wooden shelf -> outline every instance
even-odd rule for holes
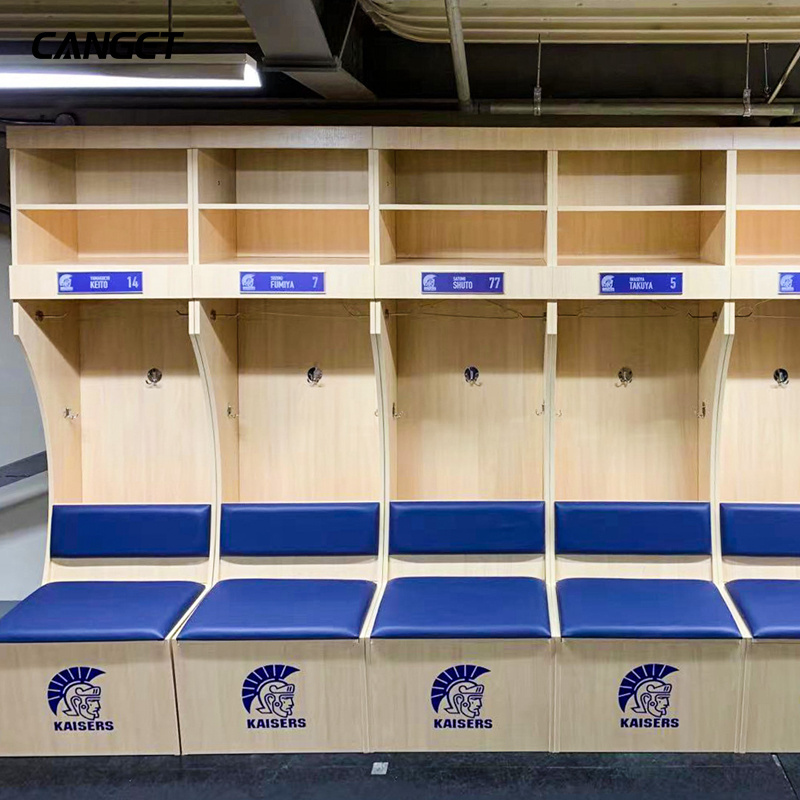
[[[736,259],[736,266],[749,267],[757,266],[760,267],[775,267],[789,269],[794,268],[800,270],[800,252],[787,255],[738,255]]]
[[[404,204],[388,203],[379,205],[381,211],[435,211],[503,212],[547,212],[547,205],[505,205],[501,204],[487,205],[453,204]]]
[[[45,204],[16,204],[17,211],[108,211],[185,210],[189,209],[189,203],[77,203],[73,204],[67,203],[49,203]]]
[[[762,265],[797,264],[800,251],[800,210],[769,210],[760,209],[737,212],[736,239],[736,264],[741,265]]]
[[[755,204],[751,205],[737,205],[736,210],[740,212],[761,211],[767,211],[771,212],[780,211],[800,211],[800,204]]]
[[[502,269],[506,268],[513,269],[528,267],[541,268],[547,266],[544,257],[534,258],[486,258],[400,258],[395,261],[385,265],[387,268],[400,267],[412,267],[420,269],[452,269],[465,270],[474,269],[481,270]]]
[[[648,212],[672,212],[676,213],[685,212],[723,212],[727,209],[725,205],[701,205],[618,205],[614,206],[592,205],[560,205],[557,209],[561,212],[579,212],[584,213],[601,212],[625,213]]]
[[[229,210],[233,211],[242,210],[266,211],[277,210],[318,211],[368,211],[370,207],[368,204],[305,203],[206,203],[197,205],[199,210]]]
[[[666,268],[689,269],[699,267],[718,267],[722,270],[723,265],[697,259],[676,257],[663,257],[642,255],[626,256],[565,256],[559,255],[558,267],[596,267],[604,269],[645,269],[654,270],[658,268]]]
[[[748,209],[758,208],[779,210],[781,206],[797,207],[800,203],[800,150],[775,150],[771,151],[753,150],[742,150],[737,155],[737,187],[736,198],[737,206]]]

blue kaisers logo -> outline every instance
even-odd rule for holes
[[[60,275],[59,274],[58,283],[60,292],[69,292],[73,291],[72,274],[65,273]]]
[[[621,718],[622,728],[678,728],[679,719],[668,717],[673,690],[673,685],[664,679],[679,670],[669,665],[651,663],[637,667],[626,674],[619,688],[618,697],[619,706],[623,713],[632,713],[639,716]]]
[[[115,728],[113,721],[100,721],[102,688],[92,681],[105,673],[101,670],[92,667],[80,666],[62,670],[53,677],[48,686],[47,701],[52,713],[57,717],[64,717],[54,722],[54,730],[59,731],[111,731]]]
[[[247,714],[262,716],[247,719],[247,729],[284,728],[306,728],[306,719],[294,717],[296,698],[296,686],[285,679],[301,670],[295,667],[279,664],[260,666],[246,677],[242,687],[242,701]]]
[[[434,712],[452,717],[437,717],[434,721],[434,729],[457,728],[492,728],[492,719],[481,718],[485,695],[485,686],[476,679],[491,671],[487,668],[473,665],[457,665],[444,670],[435,678],[431,691],[431,702]]]

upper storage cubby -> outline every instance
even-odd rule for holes
[[[720,322],[721,303],[669,302],[604,300],[559,302],[555,413],[555,454],[556,498],[563,501],[694,501],[709,499],[710,440],[720,339],[713,335]]]
[[[392,488],[393,500],[509,500],[542,499],[544,466],[544,377],[546,314],[545,303],[471,300],[400,301],[388,316],[393,363],[396,368],[396,406],[391,422],[397,435],[389,438],[396,450],[392,458],[396,471]]]
[[[384,265],[410,265],[428,269],[445,268],[545,266],[546,260],[545,248],[547,160],[545,153],[533,151],[497,151],[400,150],[381,152],[379,160],[380,263]]]
[[[680,151],[563,151],[558,155],[558,264],[564,266],[587,265],[645,267],[725,263],[725,227],[727,156],[726,152]]]
[[[200,260],[201,264],[256,265],[365,265],[369,263],[369,187],[367,150],[284,150],[241,149],[237,150],[201,150],[198,155]]]
[[[14,150],[15,191],[17,208],[21,210],[39,206],[147,206],[188,208],[187,150],[171,149],[148,150],[144,149],[111,150],[107,149],[65,150],[43,150]]]
[[[780,150],[776,151],[740,151],[737,155],[737,215],[736,264],[743,266],[800,266],[800,151]]]

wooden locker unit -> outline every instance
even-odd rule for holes
[[[728,615],[730,640],[704,638],[687,631],[678,637],[582,632],[566,612],[567,591],[593,591],[596,579],[609,581],[607,592],[638,592],[643,580],[654,587],[662,580],[701,581],[706,588],[715,586],[716,527],[714,478],[720,394],[733,322],[732,305],[718,302],[641,301],[563,302],[559,304],[555,390],[555,577],[563,630],[556,654],[557,683],[556,744],[557,750],[724,751],[738,747],[739,703],[744,652],[729,601],[722,592],[712,601]],[[642,680],[646,670],[662,666],[679,673],[664,691],[672,691],[670,711],[619,710],[618,701],[626,681]],[[579,548],[565,542],[561,526],[576,509],[595,515],[596,539]],[[705,514],[705,533],[683,549],[662,540],[678,539],[685,514]],[[617,537],[625,538],[625,514],[640,513],[629,549],[616,545]],[[668,725],[660,730],[627,730],[630,719],[655,725],[662,713]],[[677,514],[674,532],[665,516]],[[653,675],[654,685],[664,685],[661,673]],[[606,626],[622,631],[627,623]],[[626,606],[618,618],[626,619]]]
[[[797,372],[800,335],[800,307],[793,300],[737,301],[736,326],[726,384],[720,436],[719,490],[723,520],[721,571],[733,594],[736,585],[754,586],[766,601],[775,593],[795,587],[800,579],[800,549],[794,546],[795,515],[800,511],[800,492],[796,483],[798,434],[796,422],[798,398],[792,379]],[[752,752],[795,751],[800,743],[800,727],[787,700],[800,684],[800,617],[794,610],[796,606],[789,598],[773,607],[786,613],[788,629],[776,635],[763,630],[771,621],[771,616],[746,618],[754,636],[748,640],[742,749]],[[725,533],[725,517],[733,521],[744,512],[753,542]],[[781,547],[774,545],[774,538],[789,535]],[[742,604],[742,614],[747,615],[747,606]]]
[[[488,506],[495,511],[515,502],[545,499],[545,372],[548,304],[534,301],[442,300],[381,303],[381,367],[387,438],[387,496],[398,506],[430,507],[443,516],[443,526],[459,528],[459,514],[465,522]],[[550,746],[552,645],[551,638],[476,638],[448,636],[441,638],[378,638],[375,626],[368,647],[371,746],[377,750],[546,750]],[[491,540],[482,550],[482,535],[475,551],[457,540],[454,548],[405,555],[392,544],[397,535],[395,519],[387,529],[387,591],[397,579],[545,578],[545,552],[491,552]],[[431,712],[431,684],[457,664],[480,665],[489,672],[483,715],[491,718],[492,732],[466,728],[443,732],[437,726],[448,714]]]
[[[371,260],[369,152],[365,139],[361,149],[332,148],[298,149],[201,149],[197,151],[199,248],[196,290],[203,297],[238,297],[240,272],[252,270],[325,271],[328,297],[372,297],[373,291]]]
[[[170,585],[193,595],[161,636],[85,633],[76,639],[55,629],[44,639],[35,639],[36,627],[27,638],[4,638],[0,650],[0,690],[6,735],[0,741],[0,750],[7,755],[42,755],[178,753],[179,746],[169,637],[211,578],[214,521],[214,454],[207,394],[193,348],[195,302],[169,300],[73,300],[24,301],[14,305],[14,328],[27,356],[42,413],[48,453],[50,514],[43,590],[70,591],[76,586],[115,586],[125,593],[129,585],[146,602],[148,594]],[[98,709],[81,714],[83,728],[68,728],[78,713],[54,705],[51,715],[44,700],[56,684],[79,667],[94,670],[79,684],[97,698]],[[201,514],[201,541],[188,548],[171,540],[173,515],[182,513]],[[87,607],[64,622],[80,629],[84,612],[93,620],[96,611]],[[146,528],[162,516],[162,541],[153,541]],[[116,612],[112,596],[109,609],[96,608],[105,625]],[[67,528],[57,520],[76,511],[78,522]],[[106,528],[105,541],[97,541],[98,524]],[[30,619],[25,600],[17,608]]]
[[[251,507],[268,515],[275,508],[326,509],[381,503],[382,497],[381,424],[378,384],[371,337],[370,301],[274,299],[203,300],[200,347],[213,405],[223,529],[214,587],[273,579],[368,581],[377,586],[381,576],[378,517],[375,522],[375,553],[337,556],[335,535],[330,533],[332,553],[289,552],[299,532],[290,527],[271,530],[269,515],[256,534],[275,538],[283,555],[268,552],[237,555],[227,550],[226,513]],[[186,753],[237,752],[362,751],[367,747],[364,642],[362,638],[321,640],[315,637],[268,635],[211,640],[184,638],[182,633],[174,648],[182,747]],[[243,680],[265,665],[288,665],[298,671],[294,710],[285,723],[302,720],[304,728],[288,730],[278,727],[253,730],[252,722],[281,722],[242,707]],[[325,537],[325,511],[319,516],[320,535]],[[292,621],[297,611],[287,604],[285,618]]]

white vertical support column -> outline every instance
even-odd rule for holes
[[[737,201],[737,185],[738,163],[736,150],[728,150],[727,155],[726,184],[726,234],[725,262],[729,272],[729,296],[733,296],[734,289],[736,282],[734,278],[736,269]]]
[[[557,658],[560,641],[560,622],[557,609],[555,555],[555,524],[554,513],[555,491],[555,389],[557,354],[557,302],[547,302],[544,362],[544,476],[543,494],[545,503],[545,577],[552,644],[551,650],[553,698],[550,726],[550,751],[557,751],[558,736],[557,725],[559,716],[556,707],[558,693],[558,679]]]
[[[204,389],[204,395],[206,402],[208,427],[212,433],[211,440],[213,450],[212,457],[213,468],[212,473],[211,502],[211,525],[208,570],[206,580],[207,586],[213,585],[218,575],[220,527],[221,489],[221,473],[220,440],[214,404],[214,395],[210,374],[201,339],[202,330],[200,317],[205,315],[199,300],[190,300],[188,304],[188,332],[194,352],[197,366]]]
[[[198,268],[200,262],[199,239],[199,169],[198,148],[192,148],[187,151],[187,186],[188,214],[188,247],[189,263],[191,271],[191,277],[192,297],[196,294],[195,289],[196,285],[195,272]]]
[[[547,204],[546,225],[546,259],[549,276],[549,296],[553,296],[555,281],[555,271],[558,265],[558,151],[552,150],[547,152],[546,200]]]
[[[16,149],[11,149],[9,154],[10,162],[10,226],[11,238],[10,242],[11,248],[11,265],[16,265],[18,260],[17,251],[17,191],[16,168]],[[11,286],[11,297],[16,296],[13,288]]]
[[[379,182],[380,178],[379,161],[379,151],[371,148],[368,152],[368,192],[369,214],[369,258],[372,277],[372,297],[378,299],[377,294],[376,272],[379,261],[379,226],[380,220],[379,201],[380,195]]]

